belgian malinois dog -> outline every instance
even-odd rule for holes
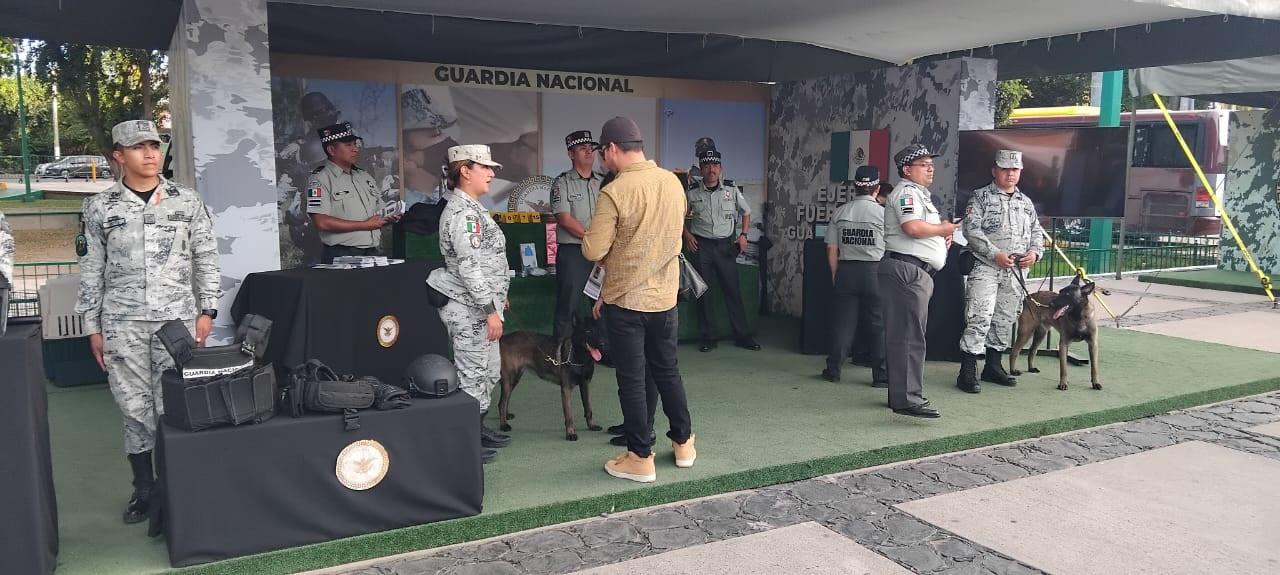
[[[1078,275],[1069,285],[1056,292],[1044,290],[1029,295],[1024,301],[1018,324],[1017,335],[1010,354],[1010,375],[1019,375],[1016,364],[1020,352],[1030,339],[1031,343],[1027,357],[1027,371],[1033,373],[1040,372],[1034,365],[1036,351],[1052,326],[1060,334],[1058,346],[1060,371],[1058,390],[1068,390],[1067,378],[1068,349],[1071,342],[1084,341],[1088,343],[1092,388],[1096,390],[1102,389],[1098,373],[1098,332],[1089,298],[1095,289],[1095,283],[1087,281],[1081,286],[1081,279]]]
[[[500,341],[501,371],[501,391],[499,410],[502,431],[510,431],[511,427],[507,422],[515,417],[508,410],[509,399],[526,368],[532,368],[539,378],[560,385],[566,437],[570,441],[577,441],[578,437],[574,424],[571,402],[571,393],[574,386],[579,388],[588,430],[599,431],[603,428],[595,423],[590,398],[589,385],[593,375],[595,363],[601,359],[600,335],[593,320],[575,320],[572,336],[558,340],[552,336],[526,331],[518,331],[503,335]]]

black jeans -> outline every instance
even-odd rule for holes
[[[651,375],[670,425],[667,437],[677,443],[685,443],[692,434],[686,395],[677,365],[677,345],[678,317],[676,308],[662,312],[639,312],[612,305],[606,305],[607,325],[618,384],[628,450],[643,458],[650,456],[648,409],[652,403],[646,400],[646,378]]]
[[[739,252],[736,242],[736,236],[732,238],[714,239],[697,236],[698,251],[690,254],[692,264],[711,289],[718,286],[722,292],[735,340],[742,340],[749,336],[745,310],[740,291],[738,270],[736,262]],[[696,305],[699,316],[699,325],[702,341],[711,342],[718,339],[714,315],[708,297],[698,298]]]
[[[582,256],[580,244],[559,244],[556,261],[557,293],[553,334],[556,338],[572,336],[573,330],[573,319],[577,315],[580,299],[583,295],[583,289],[594,265]]]
[[[323,264],[332,264],[335,257],[350,256],[376,256],[381,255],[381,250],[375,247],[365,248],[361,248],[339,245],[335,246],[326,245],[322,246],[321,259]]]

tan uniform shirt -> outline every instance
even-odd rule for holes
[[[378,184],[370,173],[354,165],[349,171],[345,171],[331,161],[327,161],[313,171],[307,184],[307,214],[323,214],[348,221],[363,221],[380,212],[383,204]],[[381,247],[381,230],[346,232],[318,232],[324,245],[369,248]]]

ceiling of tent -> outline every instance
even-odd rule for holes
[[[783,2],[760,0],[649,1],[627,7],[616,2],[471,0],[273,0],[268,3],[270,43],[275,52],[617,74],[763,82],[786,81],[877,68],[913,60],[970,56],[998,58],[1002,78],[1155,66],[1280,54],[1280,13],[1280,2],[1235,0],[815,0]],[[0,35],[128,47],[167,49],[182,0],[0,0]]]
[[[484,20],[666,33],[711,34],[806,44],[897,64],[939,53],[1025,40],[1216,14],[1280,18],[1280,2],[1231,0],[873,0],[813,0],[779,2],[775,0],[646,0],[629,5],[617,2],[584,2],[580,0],[539,0],[531,2],[491,0],[283,0],[292,3],[451,16]]]

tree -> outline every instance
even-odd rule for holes
[[[154,119],[156,111],[164,107],[163,101],[167,98],[166,61],[161,53],[145,50],[108,48],[95,46],[36,42],[30,51],[30,63],[34,68],[36,77],[44,83],[57,87],[61,102],[70,102],[66,111],[83,125],[95,152],[109,157],[112,146],[110,130],[117,122],[141,118]]]
[[[1021,80],[1007,80],[998,82],[997,100],[995,114],[995,124],[996,128],[1007,126],[1012,111],[1018,108],[1023,100],[1031,94],[1025,83]]]
[[[1051,107],[1081,105],[1088,105],[1090,101],[1091,83],[1091,74],[1085,73],[1022,79],[1022,81],[1030,92],[1029,96],[1023,99],[1021,103],[1022,107]]]

